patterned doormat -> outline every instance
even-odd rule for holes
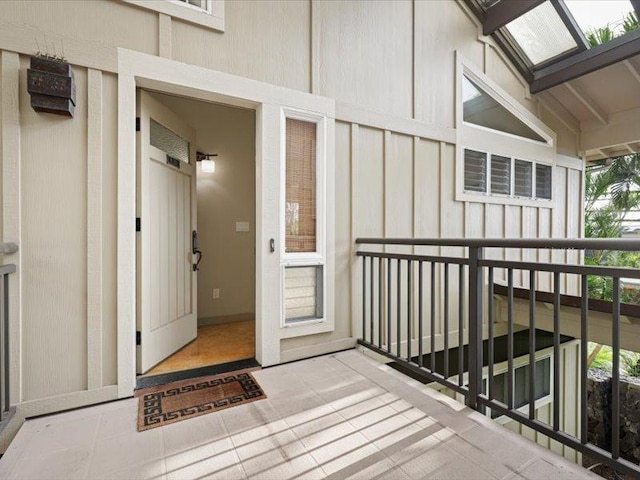
[[[169,424],[208,413],[265,398],[265,394],[253,376],[247,371],[239,371],[219,375],[190,379],[154,387],[147,388],[136,391],[139,400],[137,429],[141,431]]]

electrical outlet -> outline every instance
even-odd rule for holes
[[[213,290],[213,299],[219,299],[220,295],[220,289],[216,288],[214,289]]]

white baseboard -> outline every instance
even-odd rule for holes
[[[281,351],[280,358],[280,363],[284,363],[302,359],[349,349],[356,347],[356,339],[351,337],[343,339],[302,347]]]
[[[232,315],[212,317],[199,318],[197,322],[198,322],[198,326],[202,326],[217,325],[238,322],[255,320],[255,313],[242,313]]]

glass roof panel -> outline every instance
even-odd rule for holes
[[[625,28],[625,20],[631,12],[635,12],[630,0],[611,0],[605,1],[583,0],[565,0],[565,3],[580,28],[590,42],[592,46],[606,42],[614,38],[627,32]],[[608,26],[610,33],[604,32],[598,34],[597,30],[602,29],[606,29]],[[593,40],[589,37],[595,34],[597,36]],[[631,25],[627,25],[627,29],[631,29]]]
[[[506,28],[532,65],[536,65],[578,47],[576,42],[551,3],[547,1],[507,24]]]
[[[480,87],[463,75],[462,79],[463,115],[463,120],[480,126],[534,140],[544,142],[544,139],[518,118],[499,103]]]

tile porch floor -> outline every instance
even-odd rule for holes
[[[256,371],[255,375],[267,394],[267,399],[139,433],[136,429],[137,399],[130,399],[27,421],[0,462],[0,478],[18,479],[133,478],[173,479],[212,478],[229,479],[258,478],[280,480],[296,478],[430,479],[573,479],[600,478],[504,428],[481,415],[373,360],[355,350]]]

